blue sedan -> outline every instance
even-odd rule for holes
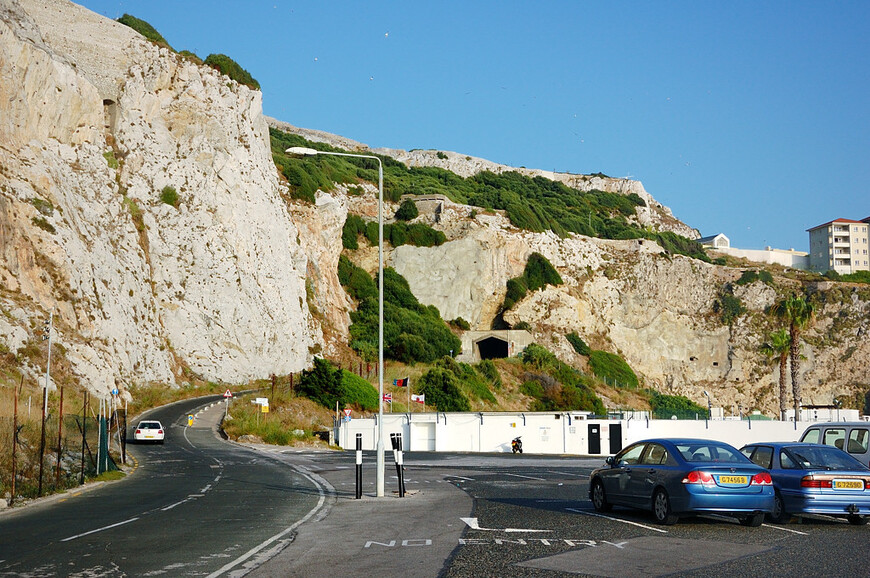
[[[774,511],[774,493],[770,472],[756,465],[734,447],[721,442],[699,439],[675,439],[661,438],[636,442],[612,457],[607,458],[606,465],[593,471],[590,478],[589,497],[598,513],[609,511],[613,505],[627,506],[651,511],[658,522],[667,525],[676,523],[680,516],[699,513],[717,513],[736,517],[745,526],[760,526],[766,513]]]
[[[870,469],[842,450],[831,446],[789,442],[755,443],[744,446],[740,451],[755,463],[770,470],[775,488],[775,506],[770,516],[771,522],[785,522],[794,514],[823,514],[844,517],[852,524],[862,525],[867,523],[870,512]]]

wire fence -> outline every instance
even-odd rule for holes
[[[125,442],[126,418],[123,412],[102,412],[95,414],[85,404],[80,414],[67,414],[60,418],[58,412],[47,415],[43,429],[41,408],[28,416],[26,411],[18,415],[0,417],[0,498],[6,498],[11,505],[17,501],[63,491],[75,487],[104,472],[118,469],[116,463],[122,460],[126,452]]]

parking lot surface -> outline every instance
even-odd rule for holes
[[[866,548],[870,526],[852,526],[843,520],[814,515],[777,525],[766,523],[758,528],[743,527],[733,518],[714,516],[683,517],[676,526],[660,526],[645,512],[616,508],[606,515],[595,512],[587,497],[589,473],[604,461],[600,458],[415,453],[405,455],[406,497],[397,497],[397,478],[390,451],[386,467],[387,497],[374,498],[375,454],[365,452],[363,499],[355,500],[354,452],[328,452],[260,447],[257,451],[266,451],[322,480],[331,504],[319,519],[302,524],[292,542],[250,576],[333,576],[336,572],[376,574],[383,576],[682,576],[697,575],[728,576],[789,575],[793,576],[866,575],[870,556]]]

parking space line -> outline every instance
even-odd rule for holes
[[[802,535],[810,535],[807,533],[782,527],[774,525],[766,524],[762,524],[763,527],[771,528],[780,530],[797,534]]]
[[[571,508],[565,508],[569,511],[591,516],[604,518],[610,520],[624,523],[640,527],[662,533],[668,533],[668,531],[661,529],[630,521],[603,515],[597,513]]]
[[[547,481],[546,479],[542,478],[528,476],[516,474],[506,473],[503,475],[517,477],[527,479],[541,481]]]
[[[579,477],[583,478],[583,477],[587,478],[591,476],[583,474],[577,474],[565,472],[555,471],[548,471],[548,473],[550,473],[568,476]]]

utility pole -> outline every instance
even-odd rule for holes
[[[45,446],[45,424],[48,413],[48,391],[50,368],[51,346],[51,336],[53,321],[53,308],[48,319],[44,323],[44,328],[42,338],[43,341],[48,340],[48,356],[46,370],[46,375],[43,396],[43,403],[41,437],[39,456],[39,469],[38,496],[42,496],[43,482],[43,466]]]

